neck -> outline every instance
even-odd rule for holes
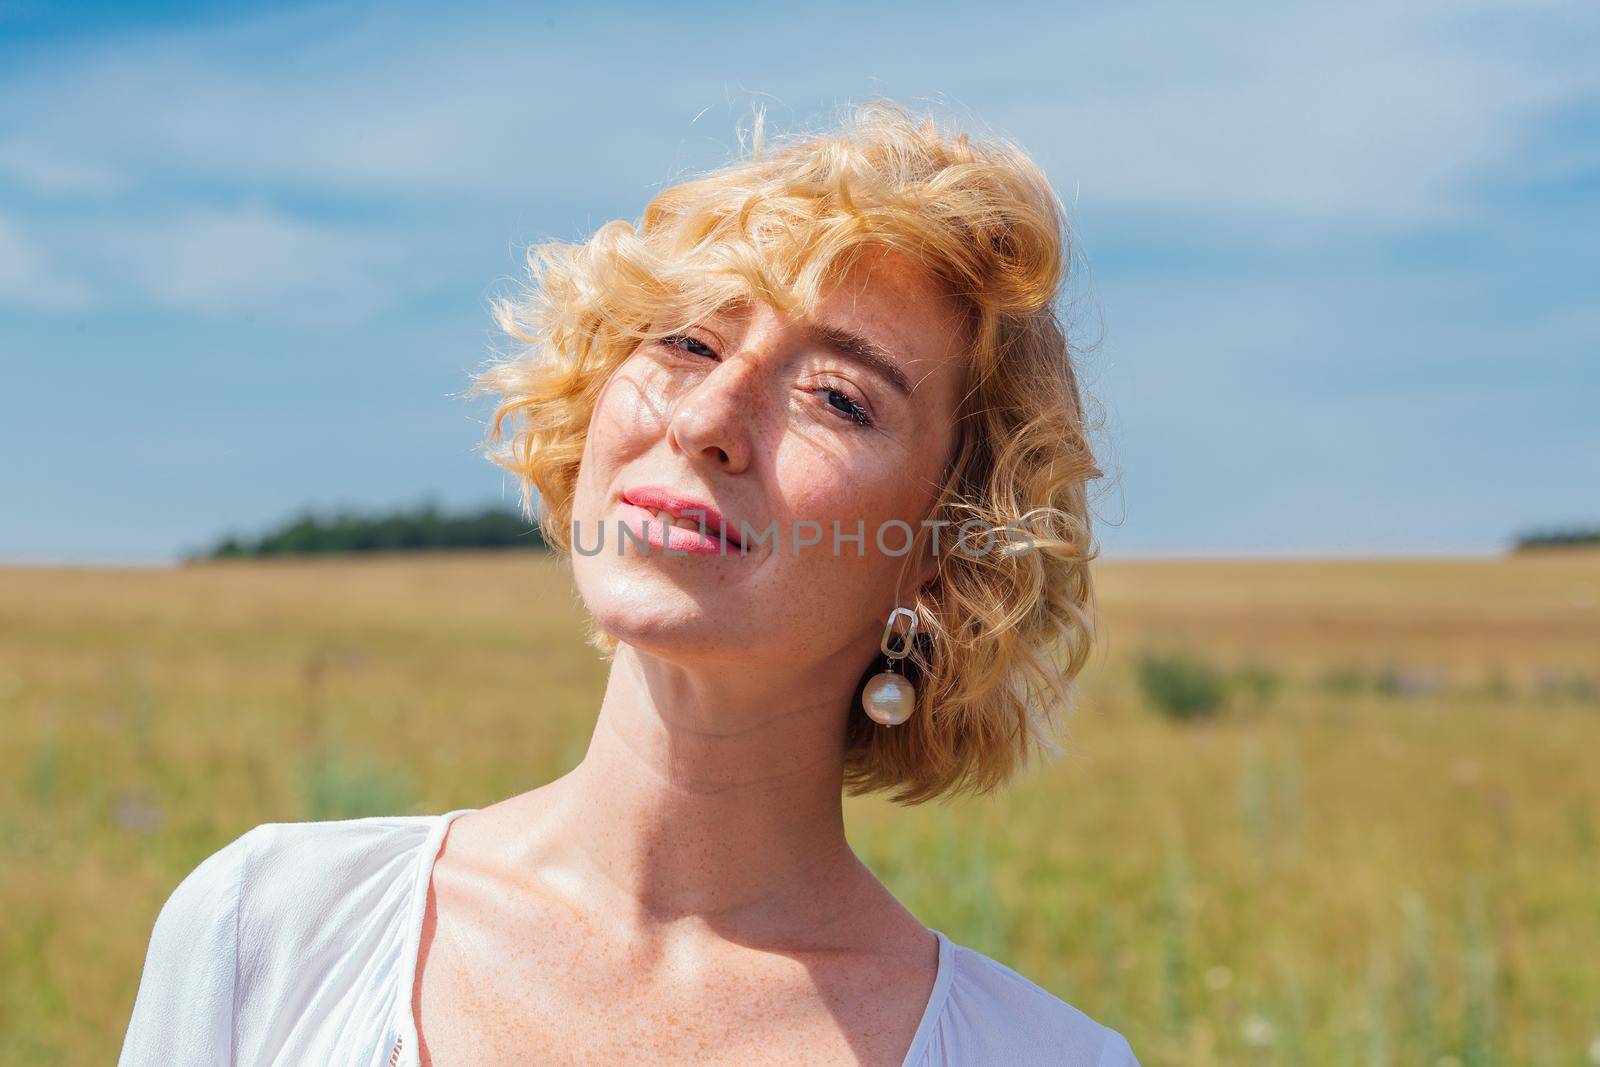
[[[844,714],[864,664],[825,664],[798,671],[737,668],[723,663],[701,670],[665,661],[624,643],[617,650],[591,745],[581,765],[559,784],[558,802],[570,831],[562,849],[635,910],[640,922],[664,921],[690,914],[726,922],[750,920],[769,926],[787,914],[803,914],[820,891],[833,897],[859,882],[864,871],[846,842],[841,801]]]

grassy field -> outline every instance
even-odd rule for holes
[[[851,834],[863,856],[926,922],[1005,961],[1128,1035],[1145,1066],[1225,1064],[1600,1064],[1600,552],[1575,550],[1499,560],[1115,562],[1100,566],[1104,635],[1062,756],[999,799],[900,809],[879,801],[851,802]],[[558,776],[582,753],[605,667],[581,641],[578,607],[561,564],[535,554],[201,565],[172,570],[0,570],[0,909],[0,1064],[109,1064],[121,1042],[152,919],[175,883],[205,855],[258,822],[479,806]]]

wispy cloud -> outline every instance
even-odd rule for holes
[[[1088,210],[1155,213],[1212,224],[1219,215],[1247,221],[1264,241],[1282,240],[1285,225],[1404,228],[1471,219],[1479,187],[1518,161],[1535,119],[1574,100],[1600,99],[1600,70],[1549,38],[1567,33],[1571,12],[1446,6],[1236,9],[1146,3],[1087,12],[1049,8],[1019,21],[976,14],[968,34],[906,25],[900,13],[857,11],[848,34],[828,20],[792,15],[706,27],[646,10],[629,11],[627,34],[605,12],[554,18],[512,9],[453,17],[445,24],[359,7],[308,8],[204,29],[164,29],[97,41],[2,75],[0,174],[33,195],[98,204],[146,220],[151,233],[127,245],[149,299],[179,310],[270,306],[291,295],[375,310],[398,279],[364,275],[394,223],[422,206],[432,218],[448,218],[467,199],[511,205],[609,196],[637,203],[678,165],[714,161],[733,131],[705,132],[754,98],[730,87],[768,88],[777,101],[808,108],[820,88],[812,59],[825,44],[831,67],[871,74],[832,83],[843,94],[882,89],[918,96],[931,81],[952,104],[992,96],[981,117],[1022,139]],[[32,253],[78,269],[81,242],[68,226],[38,233]],[[46,308],[71,306],[62,289],[11,279],[8,290]],[[1004,64],[965,51],[989,38]],[[722,101],[712,119],[692,127],[693,116]],[[907,47],[885,50],[881,42],[899,33]]]
[[[180,360],[205,361],[232,320],[257,316],[255,365],[320,363],[365,384],[378,377],[418,414],[412,462],[465,449],[457,411],[439,400],[460,375],[433,362],[484,340],[483,289],[515,268],[515,244],[548,234],[574,238],[616,215],[633,214],[674,175],[724,160],[752,103],[765,103],[773,128],[826,120],[833,105],[874,93],[943,105],[979,128],[1014,137],[1042,163],[1077,216],[1107,334],[1086,375],[1127,437],[1128,542],[1151,545],[1325,541],[1335,511],[1353,538],[1376,507],[1391,508],[1382,538],[1395,544],[1435,522],[1428,539],[1485,545],[1511,521],[1477,482],[1515,483],[1524,513],[1570,499],[1595,437],[1575,398],[1594,394],[1596,329],[1587,229],[1600,224],[1600,66],[1592,61],[1600,10],[1594,3],[1356,2],[1336,6],[1152,3],[1081,6],[811,4],[784,9],[428,8],[341,3],[146,25],[129,16],[113,31],[62,32],[25,49],[0,40],[0,340],[106,367],[129,348],[146,354],[118,389],[142,388],[152,453],[173,420],[193,419]],[[309,415],[304,467],[281,469],[269,421],[241,435],[237,460],[282,478],[279,500],[343,491]],[[227,420],[248,425],[259,384],[238,385]],[[210,520],[161,512],[147,528],[197,530]],[[378,374],[399,350],[413,351],[415,380]],[[17,442],[42,432],[23,410],[0,424]],[[102,347],[80,352],[60,325],[69,313],[84,331]],[[278,409],[302,403],[300,385],[279,384]],[[232,517],[264,506],[242,487]],[[1544,450],[1529,476],[1515,444]],[[60,388],[39,359],[35,393]],[[45,471],[38,494],[71,480]],[[1484,444],[1491,424],[1507,444]]]
[[[312,225],[256,205],[233,209],[188,209],[157,225],[127,226],[101,241],[109,271],[153,303],[172,310],[209,317],[272,315],[296,321],[333,321],[362,318],[381,309],[388,300],[391,275],[382,255],[385,243],[370,234],[348,234],[333,227]]]
[[[1018,122],[1047,147],[1054,172],[1077,177],[1084,199],[1132,210],[1156,209],[1204,217],[1223,211],[1269,223],[1300,219],[1336,226],[1415,227],[1469,216],[1478,209],[1483,182],[1518,171],[1538,119],[1573,101],[1600,101],[1600,70],[1566,41],[1574,12],[1473,5],[1378,5],[1238,7],[1180,5],[1107,8],[1070,36],[1084,44],[1061,55],[1061,78],[1017,106]],[[1592,12],[1579,18],[1600,33],[1600,18]],[[1085,21],[1074,14],[1061,16],[1066,27]]]
[[[69,312],[81,310],[91,303],[92,295],[86,284],[61,272],[50,260],[48,251],[39,245],[16,221],[0,214],[0,303],[10,303],[51,312]]]
[[[118,188],[119,182],[115,175],[106,168],[63,155],[47,143],[12,140],[0,144],[0,178],[11,181],[33,193],[48,197],[68,197],[111,193]]]
[[[969,32],[905,24],[903,12],[859,10],[848,33],[824,17],[789,15],[716,26],[648,10],[549,17],[519,9],[457,14],[444,24],[365,8],[310,9],[202,31],[167,31],[107,42],[14,72],[2,115],[31,155],[97,181],[203,182],[359,197],[491,195],[509,197],[637,184],[641,157],[659,160],[651,177],[665,177],[675,145],[703,136],[688,121],[705,107],[763,90],[797,108],[871,90],[939,95],[956,103],[988,97],[982,116],[1053,158],[1057,178],[1101,202],[1200,211],[1229,207],[1392,222],[1456,213],[1485,170],[1515,165],[1531,121],[1568,101],[1600,95],[1600,70],[1566,45],[1574,17],[1600,31],[1600,17],[1575,10],[1462,5],[1229,8],[1132,3],[1088,12],[1051,8],[1022,17],[974,14]],[[819,84],[815,57],[824,45],[832,81]],[[885,51],[883,41],[898,32],[906,47]]]

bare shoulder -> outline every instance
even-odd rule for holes
[[[559,780],[484,806],[463,812],[450,823],[438,861],[441,870],[448,865],[521,867],[526,857],[517,853],[536,847],[559,822]]]

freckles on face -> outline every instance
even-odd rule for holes
[[[844,325],[849,332],[871,340],[893,359],[902,376],[903,389],[879,380],[876,387],[875,424],[839,440],[799,432],[781,441],[775,466],[789,499],[809,517],[918,520],[932,500],[955,437],[954,419],[961,380],[964,331],[959,310],[945,290],[899,254],[881,253],[868,257],[827,294],[815,313],[820,322]]]
[[[899,585],[902,572],[918,573],[903,556],[906,531],[884,526],[895,519],[915,529],[934,499],[952,444],[965,341],[960,308],[944,289],[906,258],[888,252],[863,258],[804,319],[758,303],[707,323],[674,340],[646,343],[619,367],[600,395],[588,432],[572,514],[585,527],[615,516],[621,495],[639,485],[661,485],[705,499],[729,517],[759,529],[778,524],[778,543],[731,559],[574,556],[580,591],[601,625],[620,639],[678,647],[734,642],[747,653],[823,658],[877,633],[887,610],[911,591]],[[793,536],[801,523],[812,538],[821,530],[821,543],[798,549]]]
[[[650,371],[633,358],[620,366],[602,388],[586,437],[584,464],[591,475],[611,472],[620,464],[647,450],[660,435],[665,425],[670,398],[652,381]]]

